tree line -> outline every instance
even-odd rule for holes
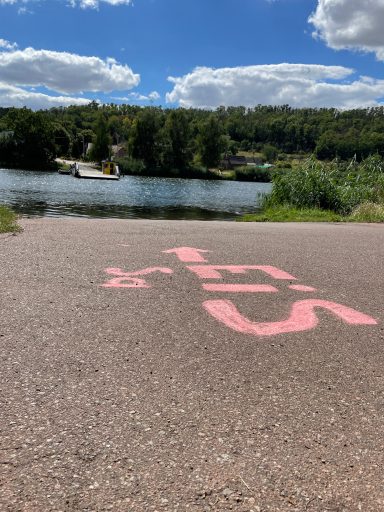
[[[85,156],[88,144],[92,142],[92,152],[86,156],[97,161],[109,156],[112,144],[126,148],[125,166],[134,173],[155,173],[165,169],[179,171],[197,168],[218,168],[224,155],[235,155],[241,152],[262,153],[266,160],[272,161],[278,158],[283,161],[289,154],[314,154],[318,160],[346,159],[355,158],[360,161],[372,154],[384,155],[384,107],[377,107],[344,111],[330,108],[308,108],[296,109],[288,106],[220,107],[214,111],[195,109],[164,109],[160,107],[142,107],[130,105],[100,104],[93,102],[86,106],[60,107],[34,112],[26,108],[0,108],[0,165],[22,168],[51,168],[57,156],[79,159]]]

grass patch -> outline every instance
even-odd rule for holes
[[[280,205],[268,207],[260,213],[252,214],[247,214],[235,220],[242,222],[351,222],[374,223],[384,223],[384,205],[380,204],[367,202],[362,204],[355,208],[351,214],[346,216],[341,215],[329,210],[325,210],[314,208],[298,208],[287,205]]]
[[[281,206],[269,207],[260,213],[254,214],[247,214],[236,220],[243,222],[340,222],[346,220],[343,216],[331,211],[314,208],[297,208],[287,205],[279,205]]]
[[[348,218],[349,221],[356,222],[379,223],[384,222],[384,205],[375,203],[368,202],[362,204],[355,208],[351,214]]]
[[[17,216],[12,210],[5,206],[0,206],[0,233],[14,233],[22,231],[22,228],[18,225],[17,220]]]

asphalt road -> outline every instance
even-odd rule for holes
[[[108,220],[24,219],[24,232],[16,236],[0,235],[1,297],[0,336],[1,373],[0,506],[1,511],[255,511],[384,511],[383,463],[384,459],[384,306],[384,225],[264,224]],[[164,252],[181,246],[210,251],[205,253],[188,249]],[[238,266],[258,266],[247,270]]]

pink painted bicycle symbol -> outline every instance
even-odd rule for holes
[[[245,317],[231,300],[225,299],[209,299],[204,301],[202,305],[206,312],[219,322],[234,331],[252,336],[271,336],[285,333],[307,331],[316,327],[320,323],[315,309],[325,310],[349,325],[375,325],[379,323],[373,318],[347,306],[330,301],[312,298],[295,301],[291,306],[288,317],[274,322],[261,322],[253,321]],[[278,293],[279,289],[275,285],[254,283],[246,284],[217,282],[223,280],[226,274],[235,275],[243,275],[255,271],[264,273],[276,283],[280,281],[297,281],[297,278],[276,267],[268,265],[209,265],[207,261],[201,254],[209,251],[186,247],[162,251],[167,254],[175,254],[182,263],[196,263],[185,267],[202,281],[202,289],[209,293]],[[130,272],[125,272],[119,268],[109,268],[105,270],[107,274],[115,276],[101,286],[108,288],[151,288],[144,277],[156,272],[167,274],[174,274],[173,270],[165,267],[152,267]],[[317,290],[310,286],[299,284],[289,284],[288,289],[305,293],[313,293]]]

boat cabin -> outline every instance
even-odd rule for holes
[[[120,176],[118,165],[114,162],[110,160],[105,160],[103,161],[102,162],[102,173],[106,175],[111,175]]]

